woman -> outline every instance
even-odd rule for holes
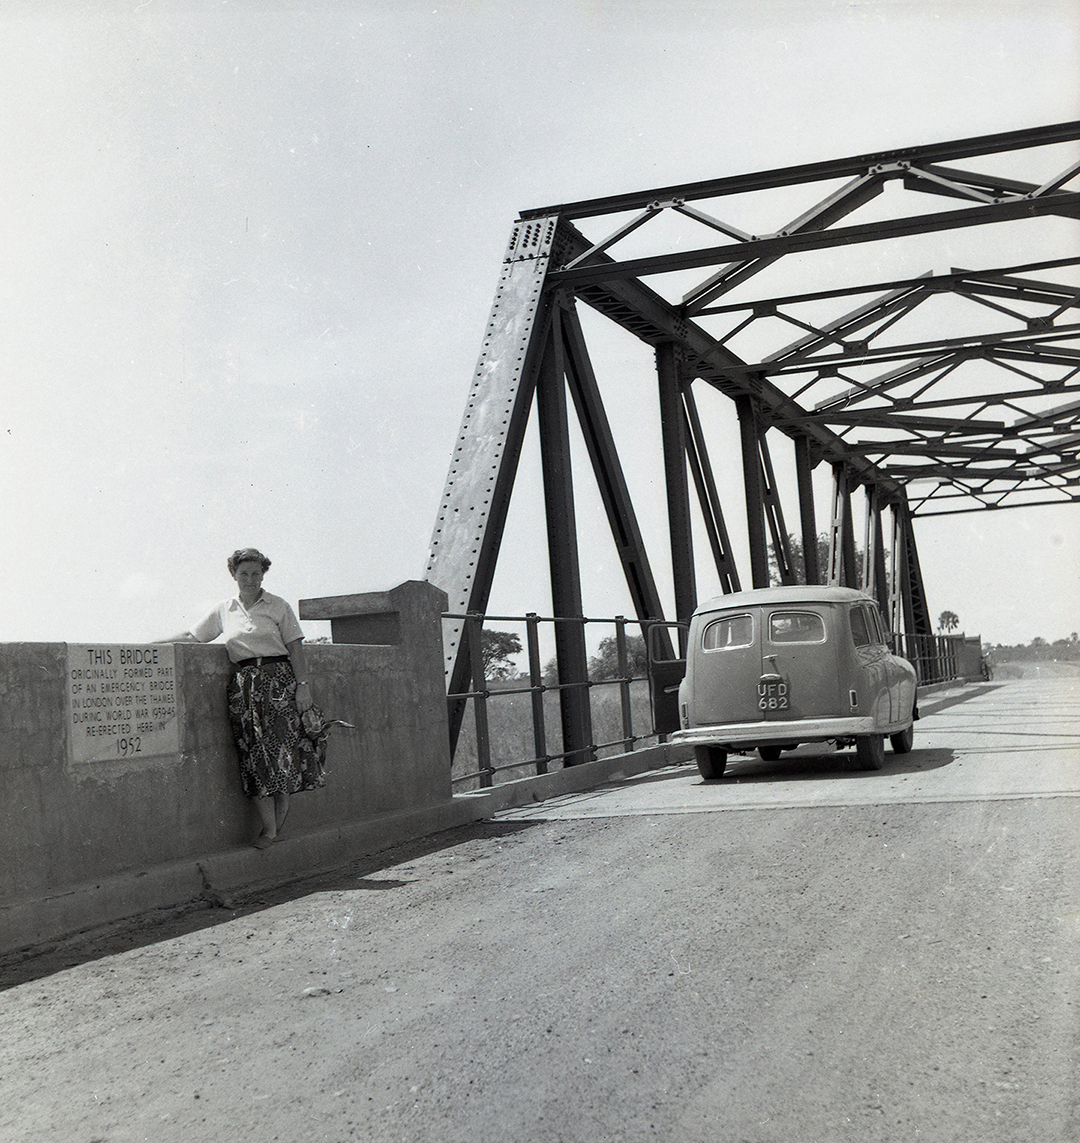
[[[241,777],[245,794],[253,800],[263,826],[254,847],[265,850],[277,839],[288,812],[291,793],[323,787],[326,739],[321,716],[314,702],[304,660],[303,633],[288,602],[263,590],[262,581],[272,562],[255,548],[238,549],[228,559],[228,568],[239,589],[236,597],[224,601],[190,629],[164,642],[208,642],[222,635],[234,670],[228,688],[228,711],[239,755]]]

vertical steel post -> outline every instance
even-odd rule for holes
[[[622,616],[616,616],[616,636],[617,668],[619,676],[620,706],[624,749],[633,750],[634,742],[629,662],[626,633],[626,619]]]
[[[864,549],[865,555],[858,585],[861,590],[871,593],[873,580],[874,534],[874,489],[872,485],[866,485],[864,489],[866,506],[864,525]]]
[[[748,533],[750,551],[752,584],[755,589],[769,586],[769,572],[764,519],[764,495],[757,419],[752,397],[741,395],[734,399],[739,422]]]
[[[843,466],[834,464],[832,468],[833,478],[829,527],[828,564],[826,575],[826,583],[831,586],[839,586],[842,582],[842,540],[845,478]]]
[[[565,368],[560,313],[557,304],[553,310],[551,333],[543,356],[536,394],[546,515],[553,611],[555,618],[583,618],[565,379]],[[559,676],[564,758],[564,766],[592,759],[592,737],[584,625],[579,622],[557,622],[554,629]]]
[[[880,491],[876,486],[868,485],[866,489],[867,505],[865,554],[863,574],[863,587],[871,593],[878,602],[880,607],[884,608],[888,601],[888,588],[882,524],[882,499]]]
[[[689,622],[697,602],[687,466],[687,447],[684,429],[684,412],[675,344],[665,341],[656,348],[656,365],[658,377],[660,414],[675,602],[675,618],[682,622]]]
[[[547,774],[549,757],[547,751],[544,706],[544,688],[538,636],[539,618],[535,612],[526,613],[526,624],[529,670],[531,707],[533,730],[534,752],[537,774]]]
[[[904,558],[903,534],[899,524],[899,510],[894,503],[891,508],[890,551],[890,562],[888,572],[888,613],[886,618],[890,630],[899,637],[904,628],[905,617],[902,602],[902,579],[901,570]]]
[[[487,688],[482,656],[483,615],[470,613],[465,621],[468,636],[466,642],[470,662],[473,690],[478,693],[473,699],[476,737],[477,767],[482,787],[490,787],[493,783],[493,770],[491,764],[489,727],[487,713]]]
[[[800,519],[804,564],[804,582],[808,584],[820,584],[822,580],[818,548],[817,530],[809,439],[804,435],[794,437],[794,450],[800,509]]]
[[[828,583],[834,585],[854,587],[858,580],[849,478],[845,464],[833,464],[833,504],[830,528],[829,562]]]
[[[845,499],[842,536],[843,542],[844,585],[854,587],[859,583],[859,574],[855,542],[854,521],[851,500],[851,489],[847,479],[845,479]]]

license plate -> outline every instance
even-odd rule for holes
[[[770,681],[757,684],[758,708],[763,711],[781,711],[789,709],[789,700],[790,694],[788,684],[782,681]]]

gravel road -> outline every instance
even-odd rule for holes
[[[1080,1138],[1080,870],[1076,850],[1079,799],[1050,796],[904,803],[781,807],[721,812],[496,821],[453,831],[228,911],[222,908],[151,918],[4,965],[0,1010],[0,1139],[7,1143],[198,1143],[221,1140],[446,1143],[865,1143],[869,1140],[980,1143],[1072,1143]]]

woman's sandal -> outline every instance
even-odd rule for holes
[[[252,843],[255,848],[262,850],[270,847],[276,839],[276,837],[271,837],[264,832],[260,834],[258,838]]]

